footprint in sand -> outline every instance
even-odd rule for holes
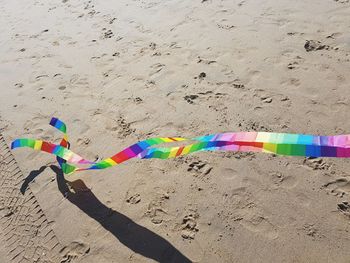
[[[119,57],[120,56],[120,52],[115,52],[111,55],[114,57]]]
[[[222,152],[222,157],[232,159],[232,158],[239,159],[246,159],[251,160],[255,158],[256,158],[256,154],[253,152],[234,152],[230,151],[232,152]]]
[[[60,90],[65,90],[66,88],[67,87],[63,85],[58,88]]]
[[[280,84],[283,85],[290,86],[299,87],[301,85],[301,81],[299,79],[295,78],[289,78],[289,79],[281,81]]]
[[[186,214],[182,220],[181,229],[182,229],[181,234],[181,236],[185,239],[194,239],[195,237],[196,232],[200,231],[199,230],[197,220],[199,218],[199,214],[195,211],[191,211],[193,212]]]
[[[350,0],[334,0],[335,2],[343,4],[348,3],[349,3]]]
[[[112,119],[107,121],[106,129],[109,131],[116,132],[118,133],[118,137],[120,138],[124,138],[130,135],[135,132],[135,129],[131,128],[131,124],[127,122],[127,121],[124,117],[120,116],[117,120]]]
[[[82,145],[89,145],[91,141],[91,139],[86,137],[82,137],[84,138],[80,138],[77,140],[77,144],[81,146]]]
[[[294,176],[285,176],[283,173],[279,172],[275,171],[277,172],[272,172],[270,173],[271,179],[274,184],[277,188],[280,187],[287,189],[291,189],[295,187],[298,183],[298,181],[296,177]]]
[[[226,86],[226,85],[235,89],[245,89],[245,85],[241,83],[239,79],[236,79],[232,81],[224,81],[216,82],[215,84],[218,86]]]
[[[123,138],[130,135],[135,132],[135,131],[136,130],[131,128],[131,124],[127,122],[125,118],[121,117],[119,117],[117,121],[119,126],[121,127],[121,130],[119,131],[119,135]]]
[[[143,99],[139,97],[128,97],[127,100],[132,102],[136,104],[139,104],[143,102]]]
[[[336,39],[342,36],[343,34],[340,32],[336,32],[331,34],[326,37],[328,39]]]
[[[244,219],[240,221],[241,225],[247,229],[248,230],[252,232],[260,234],[268,238],[269,239],[274,239],[278,238],[278,232],[275,226],[271,223],[269,221],[266,217],[256,214],[250,214],[250,213],[245,216],[244,215]]]
[[[188,95],[184,96],[184,98],[189,104],[193,104],[196,99],[204,97],[208,100],[211,99],[215,99],[215,101],[216,101],[221,98],[227,96],[227,95],[228,94],[219,92],[215,93],[213,91],[209,90],[210,91],[200,92],[197,94]],[[214,106],[209,106],[210,108],[214,108]]]
[[[268,128],[263,125],[262,125],[256,121],[250,120],[245,120],[239,123],[239,127],[241,127],[245,129],[243,130],[255,131],[272,132],[272,129]]]
[[[293,61],[288,64],[287,68],[292,70],[293,69],[298,69],[300,67],[300,63],[301,65],[304,61],[304,59],[302,57],[298,56],[297,56],[293,58]]]
[[[230,24],[220,23],[221,24],[217,24],[217,27],[221,29],[228,30],[234,29],[235,27],[235,26]]]
[[[78,78],[79,80],[79,75],[77,74],[73,74],[75,75],[72,75],[70,79],[70,83],[73,84],[76,82],[77,82]]]
[[[202,58],[199,56],[198,57],[197,63],[203,63],[209,65],[215,63],[217,62],[215,60],[211,60]]]
[[[139,193],[138,193],[131,195],[126,198],[126,202],[130,204],[136,204],[140,202],[141,201],[141,197]]]
[[[249,231],[265,237],[268,239],[276,239],[278,236],[278,230],[276,226],[272,224],[265,214],[266,214],[262,209],[258,207],[254,199],[254,195],[249,191],[247,187],[240,187],[230,191],[222,196],[222,204],[221,204],[224,209],[219,216],[223,221],[228,219],[227,223],[233,227],[232,222],[237,222],[242,226]]]
[[[299,63],[295,61],[290,63],[289,63],[287,67],[289,69],[293,69],[298,68],[299,64]]]
[[[150,203],[149,202],[148,208],[145,214],[146,215],[151,218],[152,223],[157,225],[162,224],[167,214],[167,210],[164,207],[165,203],[170,197],[167,191],[161,190],[158,189],[156,195]]]
[[[61,249],[60,254],[64,255],[62,257],[61,263],[65,263],[72,262],[89,253],[90,249],[89,245],[86,244],[82,242],[73,241],[72,243],[71,243],[67,246]]]
[[[304,165],[312,169],[313,170],[328,170],[332,167],[331,166],[330,164],[325,162],[322,158],[318,158],[308,157],[309,158],[305,158],[303,164]]]
[[[345,215],[350,219],[350,206],[349,202],[345,201],[343,202],[338,204],[337,207],[338,205],[338,210]]]
[[[204,176],[209,174],[213,168],[212,166],[209,166],[207,162],[205,162],[198,160],[200,161],[195,161],[190,163],[188,168],[187,171],[192,172],[194,172],[194,174],[196,177],[199,176]]]
[[[342,197],[345,195],[349,195],[350,193],[350,178],[348,177],[342,177],[344,178],[339,178],[335,180],[331,181],[327,183],[323,186],[325,188],[332,194],[336,196]]]
[[[115,20],[116,22],[117,18],[113,17],[115,18],[112,18],[109,20],[109,24],[113,24]]]
[[[305,50],[308,52],[313,51],[324,50],[328,50],[331,48],[327,45],[323,44],[319,41],[311,40],[307,40],[305,44],[304,45]]]
[[[149,76],[152,76],[160,72],[165,66],[165,64],[157,63],[155,65],[154,63],[151,67],[152,71],[150,72]]]
[[[44,78],[48,78],[49,76],[46,74],[42,75],[40,75],[35,78],[36,80],[40,80]]]
[[[196,99],[200,96],[196,95],[187,95],[183,98],[190,104],[193,104],[195,99]]]
[[[15,86],[17,88],[23,88],[24,84],[22,83],[16,83]]]
[[[264,96],[260,98],[263,103],[267,103],[268,104],[272,102],[274,100],[270,97],[268,96]]]
[[[203,80],[207,77],[207,74],[205,72],[201,72],[200,74],[199,72],[199,75],[194,77],[194,79],[199,79],[200,81]]]
[[[238,174],[239,173],[235,170],[231,168],[221,168],[220,171],[220,175],[222,175],[222,179],[223,178],[227,180],[235,180],[237,178]]]
[[[313,240],[322,238],[325,237],[321,234],[320,233],[317,227],[313,224],[305,224],[303,227],[304,234],[305,232],[307,236],[312,237]]]
[[[48,117],[40,114],[38,116],[34,117],[30,120],[26,121],[24,124],[24,129],[28,132],[35,132],[36,135],[41,136],[42,136],[42,132],[45,131],[40,127],[42,127],[42,123],[45,118],[47,118]]]

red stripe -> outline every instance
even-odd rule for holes
[[[55,147],[55,145],[47,142],[43,142],[42,145],[41,150],[49,153],[52,153]]]
[[[184,146],[181,146],[178,150],[176,154],[176,156],[179,156],[182,152],[184,148]]]
[[[66,147],[67,147],[68,144],[66,140],[64,139],[63,138],[60,144],[61,146]]]
[[[111,157],[111,159],[115,161],[116,163],[120,163],[125,161],[131,158],[130,157],[130,156],[125,153],[124,151],[121,152]]]
[[[264,143],[260,142],[249,142],[238,141],[234,142],[235,145],[244,146],[251,146],[259,148],[262,148]]]

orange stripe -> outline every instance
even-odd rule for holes
[[[179,156],[182,152],[184,148],[184,146],[181,146],[178,150],[176,154],[176,156]]]
[[[67,147],[68,143],[65,139],[62,139],[61,143],[60,144],[61,146],[66,147]]]

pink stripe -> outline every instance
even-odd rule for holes
[[[223,133],[219,138],[220,141],[231,141],[232,137],[233,137],[233,133]]]
[[[129,157],[133,157],[136,156],[134,152],[129,148],[126,149],[122,151]]]

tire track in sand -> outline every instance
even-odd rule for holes
[[[24,177],[2,135],[0,133],[0,235],[1,247],[0,252],[6,253],[6,255],[0,255],[0,259],[7,257],[7,262],[35,263],[48,262],[60,262],[59,252],[62,248],[44,213],[32,192],[29,188],[23,195],[20,191],[20,187]]]

